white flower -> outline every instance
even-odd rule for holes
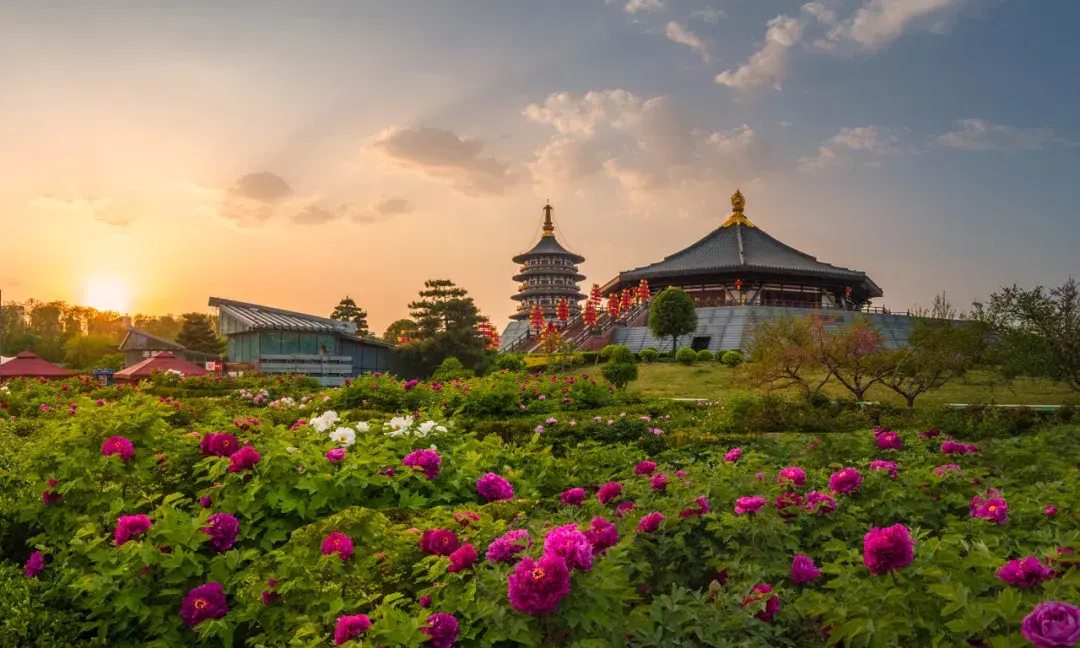
[[[353,429],[346,427],[339,427],[329,434],[330,439],[349,447],[355,443],[355,437],[356,433]]]
[[[370,425],[366,422],[359,422],[355,424],[356,431],[361,432],[368,432],[370,429]]]
[[[436,425],[434,421],[429,420],[422,423],[418,426],[418,432],[420,437],[426,437],[434,429]]]
[[[438,447],[434,444],[432,444],[429,449],[433,451],[437,451]]]
[[[324,432],[332,427],[334,423],[338,422],[340,418],[336,411],[328,410],[321,415],[312,419],[309,423],[310,426],[318,432]]]
[[[393,430],[398,431],[404,431],[411,427],[413,423],[413,417],[393,417],[387,425]]]
[[[2,386],[0,386],[0,391],[4,391],[5,392],[9,391],[9,390],[8,386],[4,385]]]
[[[438,425],[433,429],[438,432],[444,433],[448,431],[446,427],[442,425]]]

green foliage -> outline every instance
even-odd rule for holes
[[[370,335],[368,328],[366,311],[358,307],[354,300],[346,295],[335,308],[329,319],[351,322],[357,325],[356,335],[359,339]]]
[[[464,367],[460,360],[453,357],[444,359],[432,376],[432,380],[441,381],[446,381],[472,377],[474,372]]]
[[[723,364],[729,367],[736,367],[742,364],[746,360],[742,352],[738,350],[730,350],[718,355],[718,357]]]
[[[225,341],[216,334],[211,318],[207,314],[193,312],[182,315],[182,325],[177,337],[176,342],[187,349],[220,356],[225,352]]]
[[[649,348],[644,349],[638,354],[641,360],[645,362],[650,364],[658,360],[660,356],[660,352],[655,349]]]
[[[139,314],[134,316],[133,321],[133,326],[154,336],[169,341],[175,341],[182,327],[182,319],[171,316],[173,315],[156,316],[152,316]]]
[[[627,347],[623,345],[610,344],[601,349],[599,357],[604,360],[619,363],[629,363],[631,364],[635,361],[633,352]]]
[[[490,369],[494,370],[520,371],[525,368],[525,364],[520,355],[512,353],[498,353],[491,362]]]
[[[706,349],[702,349],[696,353],[696,360],[699,361],[705,362],[713,360],[713,353]]]
[[[484,362],[486,342],[475,326],[481,321],[478,309],[466,290],[457,286],[451,280],[440,279],[425,281],[425,288],[419,292],[420,299],[409,304],[412,318],[416,325],[410,342],[399,347],[399,353],[423,374],[428,374],[448,357],[456,357],[468,368],[480,368]]]
[[[398,319],[390,324],[382,336],[383,341],[392,344],[397,344],[402,336],[406,336],[416,329],[416,323],[409,319]]]
[[[625,389],[629,383],[637,379],[639,374],[637,365],[633,362],[611,360],[602,366],[602,374],[605,379],[617,388],[621,390]]]
[[[686,365],[692,365],[698,358],[697,354],[692,349],[685,347],[678,350],[675,355],[675,360],[680,363]]]
[[[673,350],[677,348],[677,337],[695,332],[697,325],[698,319],[692,298],[681,289],[672,287],[662,291],[653,298],[650,306],[649,327],[653,334],[659,338],[671,337]]]
[[[79,371],[91,370],[97,368],[104,368],[103,361],[106,357],[117,352],[117,342],[113,338],[100,335],[87,335],[69,338],[65,343],[65,363],[69,368]],[[123,359],[121,354],[120,362],[122,367]]]

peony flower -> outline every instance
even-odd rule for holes
[[[637,532],[654,533],[659,529],[660,523],[666,519],[664,515],[658,512],[654,512],[643,516],[636,528]]]
[[[200,442],[200,450],[204,456],[228,457],[239,449],[239,444],[237,440],[233,435],[226,433],[211,433],[203,436]]]
[[[711,507],[707,497],[702,496],[695,499],[696,506],[698,507],[685,509],[680,512],[680,518],[686,518],[694,516],[700,517],[711,512]]]
[[[581,488],[573,488],[563,491],[560,496],[562,502],[564,505],[575,506],[581,506],[585,497],[585,491]]]
[[[769,594],[774,590],[769,584],[757,584],[751,589],[749,594],[743,599],[740,608],[743,609],[748,605],[762,601]],[[755,617],[764,622],[769,622],[774,618],[780,607],[780,602],[778,596],[772,595],[766,599],[764,609],[756,614]]]
[[[892,461],[876,460],[871,462],[870,467],[870,471],[887,471],[891,479],[896,479],[898,475],[896,464]]]
[[[114,533],[114,544],[119,547],[135,536],[145,534],[153,524],[147,515],[142,514],[121,516],[117,521],[117,527]]]
[[[209,508],[212,504],[212,498],[210,495],[206,495],[199,498],[199,503],[202,508]]]
[[[459,542],[456,536],[452,531],[441,529],[430,530],[424,531],[419,541],[419,546],[424,553],[442,556],[448,556],[459,548]]]
[[[1001,525],[1006,524],[1008,517],[1008,505],[1004,498],[996,497],[992,497],[986,500],[980,497],[974,497],[971,502],[970,513],[972,517],[976,517],[991,520]]]
[[[349,560],[353,554],[354,549],[352,540],[349,536],[335,531],[326,536],[322,542],[321,547],[322,555],[329,556],[336,554],[342,562]]]
[[[49,505],[61,502],[63,498],[62,494],[50,489],[54,488],[58,484],[57,480],[49,479],[47,482],[48,489],[42,492],[41,497],[43,504]]]
[[[431,616],[427,619],[425,628],[421,628],[421,632],[428,635],[430,639],[426,644],[431,648],[450,648],[455,642],[459,633],[459,628],[457,620],[453,615],[445,613],[438,613]]]
[[[353,445],[355,442],[356,432],[352,428],[346,427],[339,427],[329,434],[329,438],[333,441],[344,445],[347,447]]]
[[[24,573],[26,577],[31,579],[34,578],[43,571],[45,566],[43,553],[39,551],[34,551],[26,562],[24,568]]]
[[[894,450],[901,450],[903,447],[903,440],[899,435],[894,432],[888,431],[882,431],[876,438],[876,444],[879,449]]]
[[[1080,642],[1080,609],[1070,604],[1052,601],[1044,601],[1036,606],[1030,614],[1024,618],[1021,628],[1022,635],[1038,648],[1071,647]]]
[[[230,472],[239,472],[245,470],[251,470],[261,459],[261,455],[251,446],[243,446],[229,457],[230,461],[230,465],[227,470]]]
[[[963,469],[959,466],[954,464],[947,464],[936,467],[933,471],[935,475],[939,477],[943,477],[947,476],[950,472],[961,473]]]
[[[940,430],[936,429],[929,429],[919,434],[920,438],[926,439],[938,437],[940,434]]]
[[[1045,515],[1048,517],[1052,517],[1056,515],[1058,511],[1057,507],[1053,505],[1047,505],[1044,510]]]
[[[477,553],[473,544],[464,544],[448,555],[451,563],[448,569],[449,573],[455,573],[469,568],[473,566],[477,559]]]
[[[881,575],[909,565],[914,559],[913,552],[914,542],[911,538],[909,530],[903,524],[897,524],[891,527],[883,528],[875,527],[864,536],[864,563],[874,575]]]
[[[501,562],[508,562],[513,559],[514,555],[525,550],[530,546],[531,541],[527,530],[513,530],[491,542],[486,553],[486,558],[490,563]]]
[[[737,515],[741,515],[749,513],[755,513],[759,512],[761,508],[765,506],[766,502],[765,498],[758,496],[752,496],[748,497],[742,497],[737,499],[734,511]]]
[[[437,452],[430,450],[423,449],[414,451],[403,459],[403,465],[422,471],[425,476],[429,481],[434,480],[438,476],[441,463],[441,459]]]
[[[585,534],[578,530],[575,523],[554,528],[546,536],[544,542],[544,554],[557,556],[565,560],[568,568],[572,570],[588,571],[591,569],[593,553],[591,544]]]
[[[622,494],[622,486],[617,482],[610,482],[600,487],[598,494],[598,501],[602,504],[606,505]]]
[[[342,462],[346,455],[346,450],[343,448],[333,448],[325,453],[325,458],[332,464],[338,464]]]
[[[795,517],[798,513],[798,509],[803,506],[804,498],[796,493],[792,492],[786,492],[774,499],[774,507],[782,517],[786,518]]]
[[[653,475],[650,481],[650,491],[655,491],[662,492],[666,491],[666,487],[668,482],[668,476],[663,473]]]
[[[463,528],[467,528],[472,522],[477,522],[481,519],[478,514],[471,512],[459,512],[452,515],[453,520],[460,526]]]
[[[338,617],[334,634],[334,646],[340,646],[348,642],[353,638],[362,634],[368,630],[372,625],[370,619],[364,614],[346,615]]]
[[[268,589],[261,591],[261,599],[264,606],[270,606],[275,602],[281,600],[281,595],[274,590],[274,589],[278,583],[274,578],[267,581]]]
[[[859,472],[854,468],[845,468],[833,474],[829,480],[829,488],[834,493],[850,493],[857,489],[861,483],[862,478]]]
[[[181,617],[189,627],[195,627],[204,621],[223,617],[229,612],[224,591],[220,583],[216,582],[210,582],[190,590],[183,600],[180,612]]]
[[[997,577],[1004,582],[1022,588],[1029,588],[1054,577],[1054,570],[1034,557],[1029,556],[1023,559],[1009,561],[998,570]]]
[[[724,457],[725,462],[732,463],[737,461],[740,457],[742,453],[742,449],[737,447],[733,448],[726,453]]]
[[[793,466],[789,466],[779,471],[777,479],[777,484],[789,483],[797,487],[801,487],[805,484],[806,476],[805,471],[800,468]]]
[[[592,547],[592,553],[596,555],[602,554],[608,549],[618,544],[619,538],[617,527],[602,517],[594,517],[590,524],[590,528],[586,529],[584,533]]]
[[[105,441],[101,448],[101,454],[106,457],[116,455],[125,463],[131,459],[135,454],[135,450],[131,441],[122,436],[112,436]]]
[[[811,557],[801,554],[796,554],[794,557],[791,571],[792,575],[792,582],[797,584],[813,581],[821,575],[821,571],[815,565]]]
[[[479,494],[488,502],[514,499],[514,492],[512,486],[507,480],[496,474],[489,472],[480,478],[477,483],[477,489]]]
[[[951,439],[949,439],[941,444],[941,452],[944,454],[971,454],[979,452],[979,448],[973,445],[959,443]]]
[[[636,504],[632,501],[624,501],[617,505],[615,511],[616,517],[620,519],[622,518],[624,514],[634,509]]]
[[[238,520],[232,515],[227,513],[218,513],[210,516],[207,521],[207,526],[202,528],[202,532],[209,536],[209,543],[216,551],[221,552],[229,550],[235,542],[239,532]]]
[[[321,415],[310,420],[309,425],[318,432],[325,432],[331,428],[339,419],[338,415],[335,411],[329,410]]]
[[[655,472],[657,465],[655,462],[649,461],[642,461],[635,466],[635,475],[651,475]]]
[[[419,606],[424,609],[430,608],[432,601],[431,596],[426,595],[419,598]]]
[[[529,614],[536,615],[555,611],[560,600],[568,594],[570,589],[570,572],[564,560],[556,556],[543,555],[538,562],[527,556],[515,566],[508,579],[508,600],[515,610]]]

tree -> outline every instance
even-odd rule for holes
[[[106,357],[117,352],[117,342],[112,336],[96,334],[92,335],[82,335],[69,338],[65,343],[64,348],[65,353],[64,362],[69,368],[77,370],[90,370],[102,367],[103,361]]]
[[[866,391],[881,380],[890,369],[890,357],[886,351],[882,334],[864,316],[856,316],[854,320],[837,327],[827,327],[822,317],[813,317],[811,327],[811,349],[816,361],[853,395],[858,402],[864,402]]]
[[[149,334],[164,340],[171,341],[175,341],[179,333],[182,326],[182,320],[171,315],[157,316],[151,316],[139,314],[133,318],[133,326]]]
[[[891,352],[891,368],[881,379],[882,384],[904,397],[909,408],[914,406],[915,399],[925,392],[940,388],[952,380],[963,375],[982,355],[987,337],[985,328],[978,322],[928,318],[919,318],[914,322],[906,348]]]
[[[750,384],[772,390],[797,386],[807,398],[817,395],[832,377],[831,372],[826,371],[811,349],[813,320],[810,316],[791,318],[785,317],[764,321],[755,328],[753,338],[749,348],[749,362],[740,368],[740,378]]]
[[[360,309],[350,297],[346,295],[335,308],[330,318],[335,320],[351,322],[355,323],[357,328],[356,333],[357,337],[366,337],[370,335],[368,328],[366,311]]]
[[[672,337],[673,346],[672,351],[676,350],[678,337],[684,335],[692,333],[696,329],[698,320],[693,300],[681,289],[672,287],[662,291],[653,299],[650,308],[649,327],[653,334],[660,338]]]
[[[383,341],[393,344],[397,344],[400,338],[405,336],[416,328],[416,323],[409,319],[398,319],[390,324],[382,336]]]
[[[208,315],[200,313],[186,313],[181,316],[182,324],[177,336],[176,342],[190,350],[216,355],[221,355],[225,348],[225,342],[215,333],[212,320]]]
[[[989,358],[1008,379],[1018,375],[1049,378],[1063,383],[1075,391],[1080,391],[1080,284],[1071,276],[1063,285],[1048,289],[1040,285],[1032,290],[1025,290],[1013,285],[993,294],[987,304],[976,303],[974,318],[988,329],[990,334]]]
[[[412,318],[415,323],[414,340],[401,347],[402,354],[413,362],[417,369],[428,373],[449,357],[457,357],[466,367],[477,369],[484,364],[486,342],[476,326],[482,320],[478,309],[466,290],[457,286],[451,280],[437,279],[425,281],[424,289],[419,292],[420,299],[409,304]]]

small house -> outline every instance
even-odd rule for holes
[[[124,367],[130,367],[146,360],[160,353],[168,351],[176,357],[197,365],[204,366],[206,362],[219,360],[218,356],[203,352],[190,350],[177,343],[154,336],[147,332],[129,325],[127,332],[119,348],[120,352],[124,354]]]
[[[206,375],[206,370],[201,367],[176,356],[170,351],[162,351],[141,362],[114,373],[111,377],[113,381],[121,383],[126,382],[137,382],[151,377],[154,371],[168,372],[170,371],[178,373],[184,377]]]

